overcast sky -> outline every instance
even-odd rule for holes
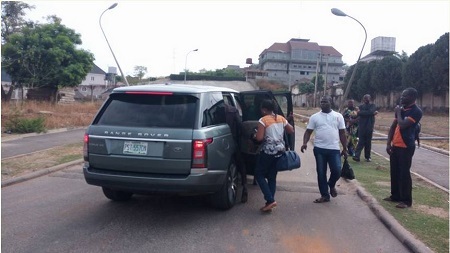
[[[442,35],[450,30],[450,2],[446,0],[434,1],[301,1],[221,1],[215,0],[205,1],[168,1],[142,0],[140,1],[116,1],[118,6],[105,12],[102,18],[102,26],[114,53],[125,75],[133,75],[135,65],[144,66],[149,70],[147,76],[162,76],[182,72],[186,66],[191,71],[222,69],[228,65],[246,66],[246,58],[251,58],[257,64],[259,54],[274,43],[279,42],[284,43],[293,38],[307,39],[320,45],[333,47],[342,54],[344,63],[351,65],[357,61],[364,41],[364,31],[360,24],[348,17],[335,16],[331,12],[331,8],[337,8],[361,22],[367,30],[367,40],[362,57],[370,53],[371,39],[380,36],[396,37],[396,52],[405,51],[409,56],[420,47],[434,42]],[[93,53],[95,57],[95,64],[105,71],[111,66],[117,66],[100,28],[99,21],[100,15],[115,1],[23,1],[36,7],[27,13],[26,18],[43,23],[47,22],[42,17],[55,15],[61,18],[63,24],[81,34],[83,48]],[[189,53],[193,48],[199,51]]]

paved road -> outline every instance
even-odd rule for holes
[[[423,177],[448,190],[449,188],[449,156],[424,148],[416,148],[411,169],[411,171]],[[372,151],[376,152],[388,158],[389,157],[386,152],[386,146],[385,141],[374,141],[372,144]]]
[[[75,129],[63,132],[33,135],[13,140],[2,140],[2,151],[1,155],[2,159],[15,156],[63,145],[80,142],[83,138],[85,130],[84,128],[80,129]],[[412,171],[446,189],[449,190],[449,156],[445,155],[423,148],[416,149],[416,150],[413,160]],[[385,150],[385,142],[379,141],[373,141],[373,151],[387,158],[389,158]],[[302,140],[303,136],[299,136],[297,140]],[[302,146],[300,143],[298,147]]]
[[[36,134],[27,134],[19,136],[8,136],[2,137],[1,148],[1,158],[3,159],[47,149],[69,144],[82,142],[85,131],[85,128],[78,128],[76,129],[71,129],[67,130],[63,129],[60,130],[50,131],[48,133]]]
[[[249,185],[249,203],[239,204],[232,209],[224,212],[211,209],[197,198],[164,198],[152,196],[135,196],[131,201],[123,203],[111,202],[104,197],[100,188],[86,184],[83,178],[80,164],[36,179],[2,188],[2,252],[181,252],[185,253],[196,252],[317,252],[326,253],[339,252],[358,253],[362,252],[397,253],[410,252],[405,243],[394,236],[391,226],[384,226],[364,201],[357,194],[353,183],[340,180],[337,186],[339,195],[328,203],[320,204],[313,203],[314,199],[320,196],[316,181],[315,163],[311,144],[308,150],[300,155],[302,159],[302,167],[297,170],[279,173],[276,198],[279,205],[271,215],[263,215],[258,210],[265,202],[258,186]],[[297,127],[297,142],[295,146],[300,147],[304,130]]]

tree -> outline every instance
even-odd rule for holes
[[[388,95],[392,91],[402,91],[402,72],[403,64],[402,60],[394,56],[388,56],[377,62],[372,75],[371,86],[376,92],[384,95]]]
[[[318,76],[317,85],[317,91],[322,91],[324,90],[323,87],[325,81],[324,80],[323,76],[321,75]],[[311,81],[311,83],[315,84],[315,82],[316,76],[314,76]]]
[[[359,62],[358,65],[354,78],[352,82],[351,90],[349,91],[348,98],[353,98],[357,101],[361,101],[360,100],[364,94],[367,94],[366,85],[365,81],[359,81],[359,79],[361,79],[363,75],[368,75],[365,71],[367,64],[366,62]],[[346,83],[347,85],[344,86],[344,90],[346,89],[356,64],[349,67],[349,68],[344,79],[344,83]],[[364,79],[367,80],[371,80],[369,79]]]
[[[431,53],[430,61],[430,65],[429,65],[431,77],[433,81],[433,90],[434,94],[440,94],[445,96],[445,93],[449,91],[449,33],[446,33],[440,37],[436,42],[433,47]]]
[[[29,5],[25,3],[17,1],[2,1],[1,4],[2,13],[1,16],[2,23],[1,28],[1,35],[2,39],[1,41],[2,45],[9,41],[9,37],[13,34],[21,31],[23,27],[28,26],[32,26],[33,22],[24,20],[24,18],[26,9],[34,9],[34,6]],[[9,101],[13,92],[17,86],[15,81],[13,79],[11,86],[7,92],[5,91],[3,86],[1,86],[1,99],[4,101]]]
[[[135,66],[134,68],[135,76],[139,79],[137,80],[141,81],[143,77],[144,77],[147,72],[147,67],[141,66]]]
[[[18,1],[2,1],[1,4],[2,12],[1,16],[2,24],[1,31],[2,41],[2,45],[8,42],[10,35],[17,33],[21,31],[23,27],[28,26],[32,26],[33,22],[24,20],[26,8],[30,10],[35,8],[34,6]]]
[[[428,70],[430,62],[428,58],[432,50],[432,44],[421,47],[409,57],[408,61],[405,66],[403,71],[402,86],[405,87],[414,87],[418,92],[421,97],[423,94],[432,90],[430,83],[430,75]]]
[[[56,101],[58,87],[73,87],[79,85],[93,66],[94,57],[93,54],[82,49],[77,49],[76,46],[82,44],[80,35],[73,30],[61,24],[61,19],[55,16],[48,16],[49,24],[37,24],[33,27],[27,27],[23,28],[21,33],[16,33],[11,35],[8,42],[2,47],[2,64],[6,72],[11,76],[12,80],[29,88],[46,88],[52,91],[52,100]]]
[[[315,85],[313,83],[309,83],[305,82],[304,83],[300,83],[299,86],[299,90],[300,94],[313,94],[315,89]]]

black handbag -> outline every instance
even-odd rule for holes
[[[353,170],[349,164],[347,160],[347,158],[345,158],[342,166],[341,177],[351,180],[355,179],[354,171]]]
[[[301,164],[300,156],[294,151],[292,150],[287,150],[279,157],[276,163],[276,167],[278,171],[288,171],[295,169],[300,168]]]

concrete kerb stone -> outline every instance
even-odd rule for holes
[[[376,199],[366,192],[364,188],[361,186],[357,180],[352,180],[356,187],[358,196],[364,201],[366,202],[369,207],[372,211],[377,217],[397,238],[401,242],[409,249],[413,252],[418,253],[432,253],[433,251],[423,243],[419,240],[418,240],[408,231],[389,213],[378,203]],[[351,180],[344,179],[348,182]]]
[[[1,182],[1,186],[2,188],[8,186],[22,182],[42,176],[58,171],[73,165],[80,164],[83,162],[83,159],[79,159],[74,161],[62,164],[48,168],[40,170],[21,176],[9,179]]]

